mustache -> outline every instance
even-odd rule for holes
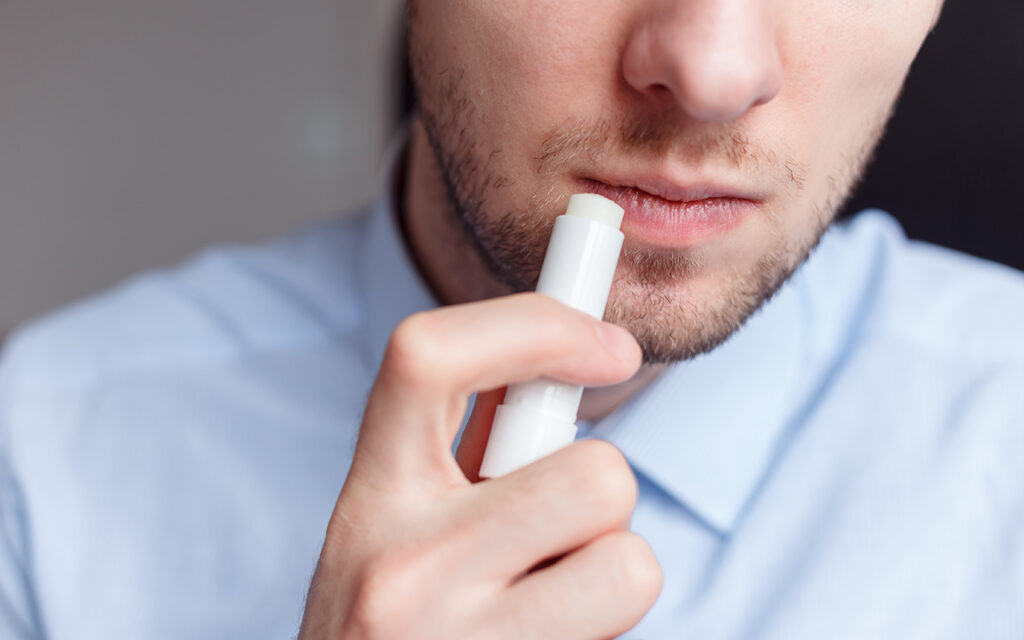
[[[535,169],[539,175],[554,174],[565,166],[586,162],[597,165],[606,156],[622,158],[631,157],[649,161],[670,158],[682,164],[695,165],[709,163],[771,178],[800,191],[806,182],[807,169],[799,162],[774,150],[771,146],[749,136],[742,126],[735,123],[715,125],[692,125],[664,117],[634,117],[626,119],[602,120],[594,123],[572,118],[547,131],[541,139],[539,152],[535,157]]]

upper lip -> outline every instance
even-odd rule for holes
[[[712,198],[732,198],[756,201],[763,198],[759,194],[747,188],[728,185],[713,181],[691,181],[673,180],[658,174],[637,174],[639,175],[612,177],[614,176],[587,177],[583,179],[613,187],[635,189],[668,201],[686,203]]]

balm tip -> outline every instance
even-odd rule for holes
[[[589,193],[579,193],[571,196],[564,215],[586,218],[603,223],[616,229],[620,228],[624,213],[624,209],[611,200],[600,195]]]

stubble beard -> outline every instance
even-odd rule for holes
[[[729,159],[736,167],[756,167],[774,174],[793,199],[805,188],[806,168],[746,139],[742,132],[728,127],[711,135],[687,136],[661,121],[637,120],[612,124],[566,121],[545,135],[534,166],[543,186],[533,192],[525,208],[509,208],[501,193],[514,185],[509,177],[492,170],[488,160],[503,151],[486,148],[473,133],[480,122],[461,82],[461,74],[449,71],[431,94],[444,109],[430,110],[420,103],[419,114],[445,184],[451,212],[463,234],[460,244],[475,253],[488,270],[486,288],[496,294],[534,290],[555,217],[551,213],[563,194],[551,178],[584,153],[592,159],[610,151],[658,153],[670,149],[698,158],[710,153]],[[604,318],[630,331],[638,341],[646,364],[679,362],[710,351],[724,342],[770,299],[808,257],[862,175],[882,135],[895,101],[895,95],[886,112],[868,122],[866,135],[856,152],[845,157],[843,167],[828,177],[828,194],[812,206],[804,236],[790,239],[776,231],[768,247],[751,267],[732,267],[715,274],[717,292],[709,296],[690,295],[690,283],[706,269],[705,254],[699,247],[677,250],[625,245]],[[775,219],[778,213],[765,208],[764,215]],[[418,76],[414,66],[418,95],[423,96]]]

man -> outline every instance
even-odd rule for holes
[[[874,211],[825,232],[879,137],[912,60],[939,14],[940,0],[874,3],[747,0],[647,0],[625,3],[452,1],[408,6],[416,111],[378,203],[367,213],[261,248],[212,251],[180,269],[152,275],[35,325],[13,341],[0,374],[2,513],[0,616],[3,638],[111,638],[286,637],[323,638],[888,638],[1006,638],[1024,635],[1024,401],[1023,278],[1011,270],[905,240],[891,218]],[[604,323],[527,292],[535,280],[552,222],[574,192],[600,192],[625,206],[625,245]],[[476,471],[503,386],[542,375],[589,385],[580,411],[584,439],[510,475],[479,483]],[[477,397],[454,457],[451,450],[473,393]]]

